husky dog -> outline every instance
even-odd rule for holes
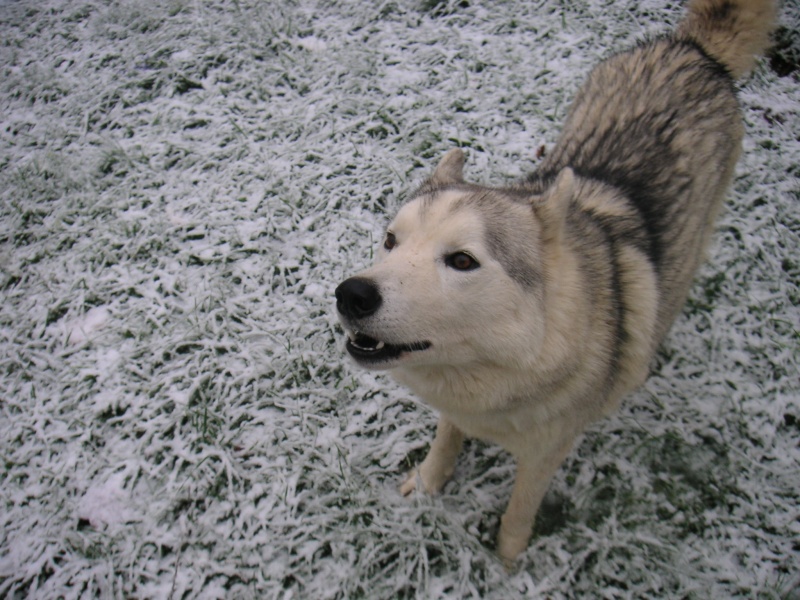
[[[559,141],[534,174],[516,185],[496,189],[464,181],[462,151],[451,149],[388,227],[376,265],[341,283],[336,290],[337,310],[349,338],[345,348],[360,366],[386,370],[441,413],[436,434],[426,458],[399,488],[404,495],[416,490],[437,493],[452,474],[465,435],[497,443],[516,457],[517,473],[509,505],[501,520],[497,551],[509,563],[527,547],[536,514],[550,480],[586,425],[616,409],[622,397],[643,383],[656,350],[682,306],[707,245],[742,145],[743,127],[733,81],[746,74],[767,44],[776,9],[773,0],[690,0],[686,16],[675,31],[608,58],[593,70],[571,107]]]

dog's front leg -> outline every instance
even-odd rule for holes
[[[405,482],[401,485],[400,490],[403,495],[408,495],[417,488],[417,481],[421,482],[423,490],[432,494],[438,493],[453,474],[457,456],[461,449],[463,441],[463,433],[444,417],[440,417],[437,427],[436,434],[426,457],[420,465],[409,473]]]
[[[502,517],[497,546],[497,552],[508,568],[518,556],[527,548],[532,532],[535,518],[550,481],[572,447],[573,439],[563,440],[553,440],[554,444],[549,448],[538,446],[535,453],[518,456],[516,477],[510,501],[506,511]]]

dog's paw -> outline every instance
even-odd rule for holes
[[[405,481],[401,485],[399,489],[400,493],[404,496],[408,496],[417,489],[418,485],[418,481],[420,478],[419,474],[418,469],[412,469],[407,475]],[[419,481],[419,485],[421,486],[421,481]]]
[[[432,495],[437,495],[441,490],[449,477],[443,473],[437,477],[428,473],[424,463],[418,468],[412,469],[408,474],[405,481],[400,486],[400,492],[403,496],[407,496],[417,490]]]
[[[527,549],[529,542],[530,534],[517,535],[509,533],[501,528],[498,536],[497,547],[497,553],[507,570],[512,570],[519,555]]]

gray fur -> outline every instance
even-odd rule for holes
[[[501,264],[510,278],[526,288],[534,288],[542,279],[538,249],[535,243],[535,234],[526,228],[520,228],[518,210],[513,210],[513,204],[509,205],[510,199],[507,194],[497,193],[493,189],[482,188],[464,196],[451,207],[452,212],[468,208],[480,212],[484,226],[484,238],[493,258]],[[532,210],[527,205],[524,210]]]

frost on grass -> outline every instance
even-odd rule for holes
[[[361,372],[344,359],[331,293],[339,279],[365,265],[388,217],[441,154],[455,145],[467,149],[469,177],[500,184],[535,168],[537,150],[553,143],[573,92],[596,59],[675,22],[679,13],[667,2],[506,2],[492,8],[469,2],[301,3],[217,2],[2,2],[0,173],[0,446],[2,450],[0,592],[3,597],[280,598],[746,597],[777,598],[798,593],[800,438],[798,395],[800,130],[796,30],[798,15],[787,5],[780,48],[741,89],[748,134],[743,159],[707,263],[644,388],[629,398],[620,413],[588,431],[554,481],[534,539],[517,572],[506,574],[493,555],[493,541],[513,478],[513,462],[499,449],[472,441],[442,496],[402,499],[395,489],[406,470],[424,455],[436,417],[382,375]]]

